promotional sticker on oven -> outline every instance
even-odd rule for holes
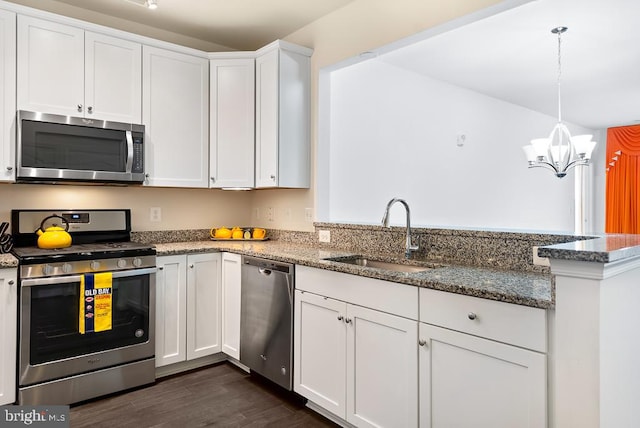
[[[112,272],[104,272],[106,273],[88,274],[83,274],[81,281],[80,305],[79,318],[79,331],[81,334],[111,330],[112,326]]]

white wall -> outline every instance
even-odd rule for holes
[[[546,137],[558,119],[389,65],[376,58],[331,72],[330,131],[329,184],[329,222],[379,223],[387,201],[393,197],[405,198],[412,210],[412,224],[430,226],[533,230],[570,232],[574,230],[574,181],[573,172],[561,180],[545,169],[528,169],[522,147],[533,138]],[[397,206],[392,212],[391,223],[404,224],[404,210]],[[569,125],[572,134],[593,133],[586,129]],[[457,146],[457,137],[462,133],[467,137],[462,147]]]

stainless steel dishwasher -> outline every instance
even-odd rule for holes
[[[292,346],[293,324],[294,265],[253,257],[243,256],[241,272],[241,317],[240,362],[249,367],[251,371],[259,374],[292,391]]]

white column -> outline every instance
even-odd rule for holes
[[[555,331],[552,335],[553,374],[548,381],[553,396],[551,426],[559,428],[570,427],[640,427],[640,407],[637,403],[640,392],[640,372],[638,360],[640,353],[640,286],[640,258],[634,258],[614,263],[581,262],[551,259],[551,271],[556,277]]]

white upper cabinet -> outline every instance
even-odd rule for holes
[[[85,32],[85,95],[86,117],[97,117],[101,119],[129,123],[141,123],[142,89],[142,57],[140,44],[94,33]]]
[[[256,52],[256,188],[275,187],[308,188],[310,184],[310,170],[309,165],[310,143],[310,58],[313,50],[281,41],[277,41]]]
[[[16,98],[15,94],[16,88],[16,14],[11,12],[0,10],[0,181],[13,181],[15,177],[15,160],[14,156],[15,136]]]
[[[109,36],[87,32],[79,28],[21,15],[18,17],[17,42],[18,49],[17,62],[17,109],[122,122],[141,123],[141,45]]]
[[[209,147],[208,142],[209,127],[208,114],[209,90],[208,59],[144,45],[143,52],[143,122],[146,134],[145,170],[148,176],[145,184],[153,186],[178,187],[209,187]]]
[[[227,55],[211,54],[210,69],[210,188],[253,188],[255,183],[254,164],[255,130],[255,68],[254,53],[248,53],[246,58],[233,57],[228,59]]]

